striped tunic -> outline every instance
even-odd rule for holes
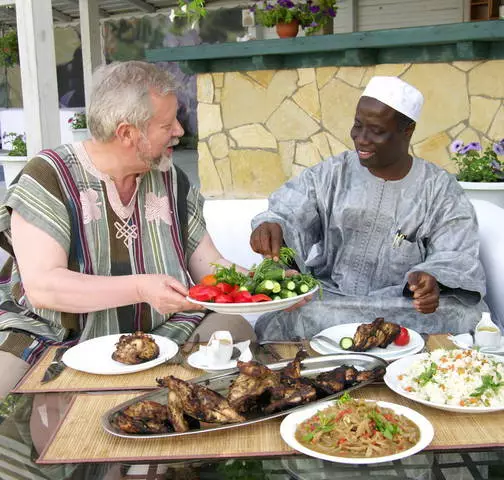
[[[73,271],[91,275],[167,274],[188,285],[187,263],[206,231],[203,215],[203,198],[194,187],[190,186],[186,176],[174,165],[167,173],[154,170],[140,177],[134,211],[127,224],[127,228],[136,228],[137,236],[129,244],[117,235],[116,222],[123,223],[111,207],[105,183],[88,168],[89,160],[82,157],[86,155],[83,145],[78,143],[43,151],[28,163],[21,174],[9,187],[4,204],[0,209],[0,246],[9,252],[11,256],[4,267],[0,279],[0,349],[13,353],[29,362],[35,361],[47,345],[80,341],[99,336],[140,330],[169,337],[179,343],[184,343],[205,314],[198,312],[183,312],[171,315],[162,315],[149,305],[143,303],[93,312],[77,314],[34,308],[25,294],[10,241],[10,215],[13,209],[27,221],[44,231],[59,243],[68,256],[68,268]]]

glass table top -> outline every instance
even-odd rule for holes
[[[39,454],[50,439],[53,431],[49,426],[56,425],[72,399],[72,394],[27,394],[23,395],[10,395],[0,405],[0,480],[48,479],[55,480],[78,479],[95,479],[114,480],[118,479],[155,480],[161,479],[188,480],[196,479],[221,480],[231,479],[270,480],[297,479],[301,480],[350,479],[368,479],[379,480],[392,478],[405,479],[444,479],[448,480],[483,479],[504,479],[504,449],[493,449],[467,450],[456,452],[429,451],[398,461],[370,466],[363,465],[355,466],[326,462],[303,455],[289,455],[264,458],[255,457],[251,458],[179,461],[161,464],[133,463],[103,463],[40,465],[36,463]]]

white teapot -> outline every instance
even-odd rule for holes
[[[499,328],[492,320],[489,312],[483,312],[481,320],[478,323],[475,328],[475,332],[474,336],[475,340],[475,345],[481,347],[494,348],[498,348],[501,344],[501,332]]]

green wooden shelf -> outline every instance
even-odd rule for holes
[[[272,69],[287,69],[328,66],[363,66],[384,63],[420,63],[491,59],[504,59],[504,21],[473,22],[423,27],[407,28],[293,38],[217,44],[209,44],[186,47],[179,47],[148,50],[145,58],[151,62],[178,62],[186,73],[245,71]]]

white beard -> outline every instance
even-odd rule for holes
[[[157,170],[163,172],[165,172],[169,171],[173,163],[173,155],[163,155],[160,160],[159,164],[153,166],[152,168],[153,170]]]

